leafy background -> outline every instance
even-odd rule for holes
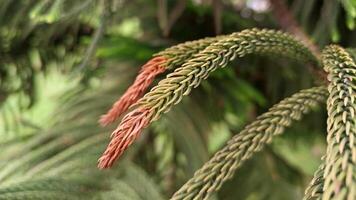
[[[80,1],[58,0],[1,0],[0,8],[0,199],[167,199],[215,152],[233,135],[275,103],[303,88],[309,88],[317,81],[308,71],[306,64],[283,59],[276,56],[250,56],[231,63],[229,67],[216,72],[179,105],[145,130],[136,144],[132,146],[111,170],[99,171],[96,167],[96,162],[108,142],[110,132],[116,125],[104,129],[98,125],[97,120],[125,90],[133,80],[141,65],[155,53],[165,48],[178,43],[210,36],[235,32],[248,28],[258,27],[288,30],[292,28],[278,16],[291,16],[298,28],[306,33],[319,48],[331,43],[338,43],[346,47],[356,47],[355,29],[356,3],[352,0],[335,1],[309,0],[284,1],[280,0],[199,0],[185,1],[163,0],[90,0]],[[305,188],[321,161],[320,157],[324,154],[326,113],[324,108],[320,108],[290,129],[236,172],[234,178],[226,183],[214,199],[245,199],[249,200],[272,199],[301,199]],[[288,12],[282,12],[280,3],[286,7]]]

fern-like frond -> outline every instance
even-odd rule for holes
[[[351,200],[356,199],[356,119],[355,115],[356,109],[356,67],[355,63],[346,51],[341,47],[334,45],[330,45],[323,50],[322,58],[325,71],[329,73],[329,77],[330,82],[328,88],[330,95],[327,102],[328,117],[327,124],[327,130],[328,134],[327,139],[327,152],[325,162],[323,195],[322,200],[339,199]]]
[[[270,143],[273,136],[283,133],[284,129],[292,124],[293,121],[298,120],[309,110],[325,100],[327,95],[327,90],[323,87],[311,88],[313,89],[304,90],[282,101],[274,106],[266,113],[258,117],[256,121],[246,127],[239,133],[231,139],[223,149],[219,151],[201,168],[195,173],[193,178],[192,178],[175,193],[171,199],[177,200],[180,199],[206,199],[214,192],[218,190],[225,181],[233,176],[235,169],[239,167],[244,161],[248,159],[256,152],[260,151],[264,145]]]

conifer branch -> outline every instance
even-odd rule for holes
[[[206,47],[212,43],[223,37],[224,36],[220,36],[220,37],[200,39],[200,40],[191,41],[176,45],[166,49],[154,55],[154,57],[141,67],[141,69],[133,84],[129,87],[121,97],[116,101],[108,112],[100,117],[99,123],[103,126],[106,126],[112,123],[117,119],[125,112],[129,109],[132,104],[136,103],[139,98],[141,98],[151,84],[154,80],[156,76],[164,72],[164,71],[178,67],[193,55]]]
[[[318,199],[318,200],[322,198],[324,183],[324,176],[323,178],[325,167],[325,162],[323,162],[315,173],[313,178],[306,190],[304,200]],[[352,53],[353,49],[346,49],[346,50],[352,57]],[[345,53],[344,51],[343,53]],[[345,54],[344,55],[345,57]]]
[[[323,162],[318,168],[314,175],[313,179],[311,181],[305,191],[305,195],[303,199],[304,200],[320,200],[323,192],[323,182],[324,184],[323,175],[325,167],[325,163]]]
[[[99,122],[103,126],[111,124],[125,112],[127,111],[132,104],[136,103],[139,98],[143,95],[154,80],[156,76],[164,72],[165,70],[165,66],[167,59],[161,56],[157,56],[150,60],[144,65],[142,67],[139,73],[134,82],[125,92],[113,105],[111,109],[104,115],[101,116]]]
[[[254,122],[247,126],[230,140],[227,143],[224,148],[219,151],[195,173],[193,177],[187,182],[173,195],[172,200],[189,199],[206,199],[214,192],[218,190],[224,182],[233,176],[236,169],[244,163],[244,161],[252,157],[254,153],[259,152],[267,144],[271,142],[273,137],[283,133],[286,127],[291,126],[292,122],[301,119],[301,117],[311,109],[320,103],[325,101],[328,93],[325,87],[317,87],[305,90],[302,90],[290,97],[283,100],[274,106],[266,113],[258,117]]]
[[[157,56],[162,56],[167,58],[168,60],[166,66],[167,69],[174,69],[181,66],[187,59],[189,59],[195,54],[204,49],[208,46],[217,41],[227,36],[223,35],[223,36],[211,37],[209,37],[197,40],[181,43],[174,46],[168,48],[156,54],[154,54],[155,58]]]
[[[107,168],[112,166],[115,160],[123,154],[123,153],[133,142],[140,134],[142,129],[146,127],[149,123],[148,119],[150,114],[151,114],[151,110],[145,109],[140,109],[130,113],[124,117],[122,121],[118,127],[111,135],[111,140],[107,148],[101,157],[100,156],[98,167],[101,169]]]
[[[195,54],[180,67],[170,74],[148,93],[135,104],[139,106],[127,115],[126,121],[130,122],[131,126],[136,127],[141,129],[135,129],[135,136],[139,135],[141,131],[144,127],[141,122],[143,120],[147,121],[147,125],[153,121],[158,119],[162,114],[169,111],[173,105],[179,103],[184,96],[189,94],[191,90],[199,85],[201,81],[207,78],[209,74],[219,68],[225,67],[230,61],[237,57],[241,57],[253,53],[270,53],[297,59],[306,62],[311,62],[318,65],[318,61],[308,49],[302,44],[293,38],[291,35],[278,31],[263,29],[250,29],[223,37],[215,43],[213,43],[200,52]],[[104,158],[99,158],[99,168],[105,168],[110,167],[114,161],[122,153],[107,153],[111,150],[119,147],[113,146],[113,144],[121,144],[122,142],[126,144],[125,149],[133,142],[130,137],[129,141],[119,141],[126,137],[121,134],[133,135],[128,130],[125,123],[121,123],[114,132],[112,141],[108,147],[103,156]],[[131,119],[127,116],[134,116],[138,113],[142,113],[143,110],[148,110],[150,114],[144,115],[148,118],[137,120]],[[108,158],[108,154],[114,156],[114,159]],[[107,160],[110,160],[109,164],[105,164]]]
[[[278,31],[263,29],[250,29],[227,36],[212,44],[193,56],[180,67],[170,74],[141,99],[137,104],[143,107],[154,109],[152,121],[157,120],[162,113],[168,112],[173,105],[179,103],[184,95],[188,95],[192,89],[198,86],[202,80],[207,78],[209,74],[219,68],[223,68],[232,60],[237,57],[243,57],[246,55],[254,53],[270,53],[293,58],[308,62],[312,62],[318,66],[318,61],[308,49],[302,44],[293,38],[291,35]]]
[[[328,88],[330,95],[327,101],[328,118],[327,123],[327,152],[325,162],[325,168],[323,176],[324,182],[322,200],[340,199],[351,200],[356,199],[356,122],[355,118],[356,106],[356,66],[349,54],[341,47],[334,45],[330,45],[323,50],[322,58],[325,71],[329,74],[328,78],[330,82]]]

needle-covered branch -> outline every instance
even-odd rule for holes
[[[237,57],[242,57],[253,53],[262,54],[266,53],[289,57],[300,60],[304,62],[310,62],[318,65],[318,61],[308,49],[301,43],[288,34],[278,31],[263,29],[250,29],[227,36],[223,36],[198,53],[194,54],[191,58],[184,62],[181,67],[177,68],[164,79],[140,100],[136,104],[138,107],[126,116],[133,116],[133,113],[139,113],[144,110],[149,112],[144,119],[148,124],[157,119],[164,113],[169,111],[172,106],[180,102],[183,97],[189,94],[192,89],[198,87],[201,81],[207,78],[209,74],[219,68],[225,67],[229,62]],[[113,151],[117,151],[118,146],[113,146],[111,142],[103,156],[112,155],[113,158],[99,159],[99,166],[109,167],[114,163],[106,164],[101,163],[106,160],[110,160],[114,161],[120,154],[108,152],[110,148]],[[123,127],[127,124],[121,123],[114,132],[114,136],[112,140],[117,140],[118,138],[127,138],[120,135],[124,134],[132,135],[128,132],[122,133]],[[137,126],[142,122],[139,120],[135,122],[129,120],[132,126],[142,128],[134,134],[139,136],[140,130],[147,126]],[[127,141],[114,142],[114,144],[118,144],[122,142],[126,143]],[[133,143],[130,138],[129,144]]]
[[[325,162],[325,168],[323,177],[324,181],[322,200],[333,200],[335,199],[352,200],[356,199],[356,119],[355,115],[356,109],[356,67],[355,63],[347,52],[341,47],[334,45],[330,45],[323,50],[322,57],[325,71],[329,74],[328,78],[330,82],[328,88],[330,94],[327,103],[328,116],[327,123],[327,152]]]
[[[291,126],[294,121],[298,120],[311,109],[315,107],[326,100],[327,95],[327,91],[325,87],[310,88],[312,89],[303,90],[284,100],[272,107],[269,111],[258,117],[255,121],[244,128],[241,132],[236,135],[219,151],[195,173],[193,177],[187,182],[173,195],[172,200],[194,199],[195,200],[206,199],[214,192],[218,190],[224,182],[233,176],[236,169],[244,163],[248,159],[252,157],[255,153],[260,151],[267,144],[271,142],[273,137],[283,133],[286,127]]]
[[[178,67],[182,64],[193,55],[224,36],[220,36],[213,38],[206,38],[198,40],[192,41],[187,42],[176,45],[166,49],[154,55],[154,57],[144,64],[134,82],[125,92],[113,105],[112,107],[106,114],[102,115],[99,121],[102,126],[108,125],[112,123],[117,119],[125,112],[135,103],[143,96],[146,91],[150,86],[154,80],[156,76],[164,72]]]

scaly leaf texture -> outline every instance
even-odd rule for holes
[[[317,171],[316,171],[312,180],[306,190],[304,200],[320,200],[322,196],[324,184],[324,181],[323,176],[325,167],[325,163],[322,163],[319,167]],[[352,48],[347,48],[346,50],[350,55],[353,59],[355,63],[356,60],[356,49]]]
[[[324,181],[323,176],[325,167],[325,163],[323,162],[318,168],[314,175],[313,179],[311,181],[305,191],[305,195],[303,199],[304,200],[321,200],[321,196],[323,192],[323,185]]]
[[[113,122],[120,117],[122,113],[126,112],[132,104],[136,102],[145,92],[147,88],[151,85],[156,76],[164,72],[165,70],[165,65],[168,60],[164,57],[155,57],[150,60],[144,65],[142,67],[139,73],[134,82],[125,92],[113,105],[111,109],[104,115],[101,116],[99,121],[102,126],[105,126]]]
[[[269,111],[258,117],[255,121],[244,128],[243,130],[228,141],[224,148],[219,151],[205,164],[197,171],[195,173],[193,177],[187,182],[173,195],[172,200],[178,200],[182,199],[186,200],[191,199],[206,199],[214,192],[218,190],[224,182],[233,176],[236,169],[243,164],[244,161],[252,157],[254,153],[261,151],[265,144],[271,143],[272,137],[283,133],[286,127],[289,127],[293,121],[301,119],[302,115],[308,112],[311,108],[315,107],[320,103],[325,101],[327,96],[327,91],[325,87],[316,87],[307,90],[303,90],[282,101],[269,109]]]
[[[355,63],[347,52],[342,48],[336,45],[330,45],[323,50],[322,58],[325,71],[329,74],[328,78],[330,82],[328,88],[330,94],[327,103],[328,116],[327,125],[327,150],[325,162],[323,195],[321,200],[352,200],[356,199],[356,122],[355,114],[356,110],[356,67]]]
[[[154,54],[154,57],[160,56],[164,57],[168,59],[166,67],[168,69],[174,69],[181,66],[187,59],[189,59],[195,54],[204,49],[211,44],[226,36],[222,36],[214,37],[210,37],[192,41],[185,42],[168,48],[156,54]]]
[[[356,48],[347,48],[346,50],[350,55],[353,59],[355,63],[356,61]]]
[[[149,125],[152,121],[156,120],[164,113],[169,111],[173,105],[179,103],[184,96],[189,94],[192,89],[198,86],[202,80],[207,78],[211,72],[220,67],[224,67],[232,60],[237,57],[242,57],[248,54],[255,53],[272,53],[298,59],[307,62],[312,62],[318,66],[318,61],[308,49],[301,43],[296,40],[290,35],[279,31],[264,29],[249,29],[223,37],[219,40],[193,56],[180,67],[173,72],[167,75],[167,78],[161,81],[148,93],[137,102],[138,108],[127,114],[112,135],[112,139],[103,155],[99,160],[99,168],[106,168],[111,167],[114,162],[132,143],[138,136],[143,128]]]
[[[224,67],[232,60],[237,57],[243,57],[248,54],[255,53],[272,53],[298,59],[304,61],[310,61],[318,66],[318,61],[304,45],[296,40],[290,35],[279,31],[264,29],[248,29],[222,38],[218,41],[210,45],[195,55],[172,73],[167,75],[167,78],[163,80],[141,99],[137,104],[155,111],[152,113],[152,121],[158,119],[161,114],[169,111],[172,106],[180,102],[183,96],[188,95],[192,89],[198,86],[202,80],[207,78],[209,74],[218,68]]]
[[[161,74],[168,69],[173,69],[181,65],[185,60],[190,58],[194,54],[198,52],[217,40],[224,36],[220,36],[221,37],[199,39],[201,40],[191,41],[176,45],[166,49],[158,53],[144,65],[142,67],[139,73],[134,82],[125,92],[113,105],[111,109],[104,115],[102,115],[99,121],[102,126],[105,126],[111,124],[125,112],[127,111],[132,104],[136,103],[138,99],[142,97],[157,75]]]

